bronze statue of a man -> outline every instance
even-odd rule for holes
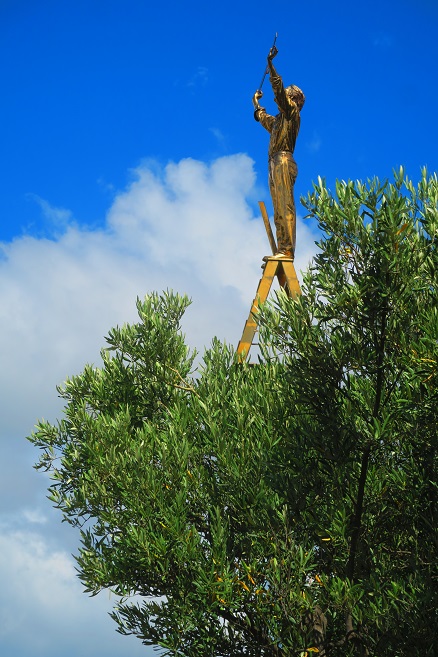
[[[277,252],[273,257],[277,259],[294,259],[296,239],[296,215],[294,199],[294,185],[297,175],[297,166],[293,156],[296,140],[300,126],[300,113],[305,101],[305,97],[301,89],[293,85],[284,88],[282,79],[276,71],[272,61],[278,52],[274,44],[268,56],[268,68],[275,101],[280,111],[275,117],[268,114],[264,108],[259,105],[259,100],[263,95],[260,89],[255,93],[252,100],[255,108],[254,117],[270,134],[269,153],[269,184],[274,210],[274,220],[277,238]]]

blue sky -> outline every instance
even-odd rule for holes
[[[0,653],[17,657],[85,657],[151,654],[138,640],[118,636],[106,614],[113,602],[106,593],[91,600],[81,592],[70,554],[77,548],[77,535],[62,523],[45,498],[46,479],[31,468],[38,455],[24,439],[40,416],[54,420],[61,410],[54,387],[89,362],[98,362],[104,335],[113,324],[135,320],[135,297],[170,287],[189,294],[193,300],[184,327],[189,343],[201,349],[215,336],[237,344],[259,278],[261,257],[268,251],[257,200],[270,201],[266,180],[267,133],[253,120],[251,98],[260,81],[274,33],[278,33],[276,66],[286,82],[299,85],[307,96],[295,155],[299,169],[295,197],[306,194],[319,175],[332,187],[336,178],[390,177],[401,164],[415,180],[423,166],[438,171],[438,108],[436,79],[438,0],[371,0],[367,3],[335,2],[190,2],[153,3],[127,0],[0,0],[0,352],[0,579]],[[316,227],[303,220],[304,210],[298,206],[297,269],[304,269],[315,252]],[[263,103],[269,111],[275,111],[267,79]]]

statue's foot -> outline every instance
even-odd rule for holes
[[[266,262],[271,259],[278,260],[292,260],[293,262],[294,256],[291,251],[280,251],[275,254],[276,255],[265,256],[261,259]]]

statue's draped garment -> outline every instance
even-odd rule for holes
[[[270,134],[269,152],[269,185],[274,208],[274,221],[276,229],[278,252],[294,255],[296,240],[296,213],[294,199],[294,186],[297,175],[297,166],[293,156],[296,140],[300,126],[300,113],[296,104],[287,94],[280,76],[271,74],[270,79],[274,94],[274,98],[280,112],[277,116],[270,116],[262,106],[255,111],[255,117]]]

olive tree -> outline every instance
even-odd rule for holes
[[[81,530],[77,564],[85,590],[93,595],[107,588],[120,596],[112,614],[120,633],[137,635],[145,644],[160,646],[166,655],[271,656],[432,656],[437,648],[433,614],[436,606],[436,471],[438,323],[437,278],[438,180],[424,172],[416,187],[400,171],[393,182],[338,182],[333,195],[321,179],[303,204],[322,229],[318,255],[304,277],[301,296],[294,301],[279,293],[275,301],[262,307],[259,317],[261,352],[257,366],[239,363],[233,349],[215,340],[193,372],[194,355],[187,347],[179,325],[189,300],[169,292],[138,301],[139,322],[110,330],[100,367],[88,366],[58,389],[65,402],[64,416],[54,425],[41,421],[30,439],[43,451],[37,467],[51,472],[50,498],[68,522]]]

